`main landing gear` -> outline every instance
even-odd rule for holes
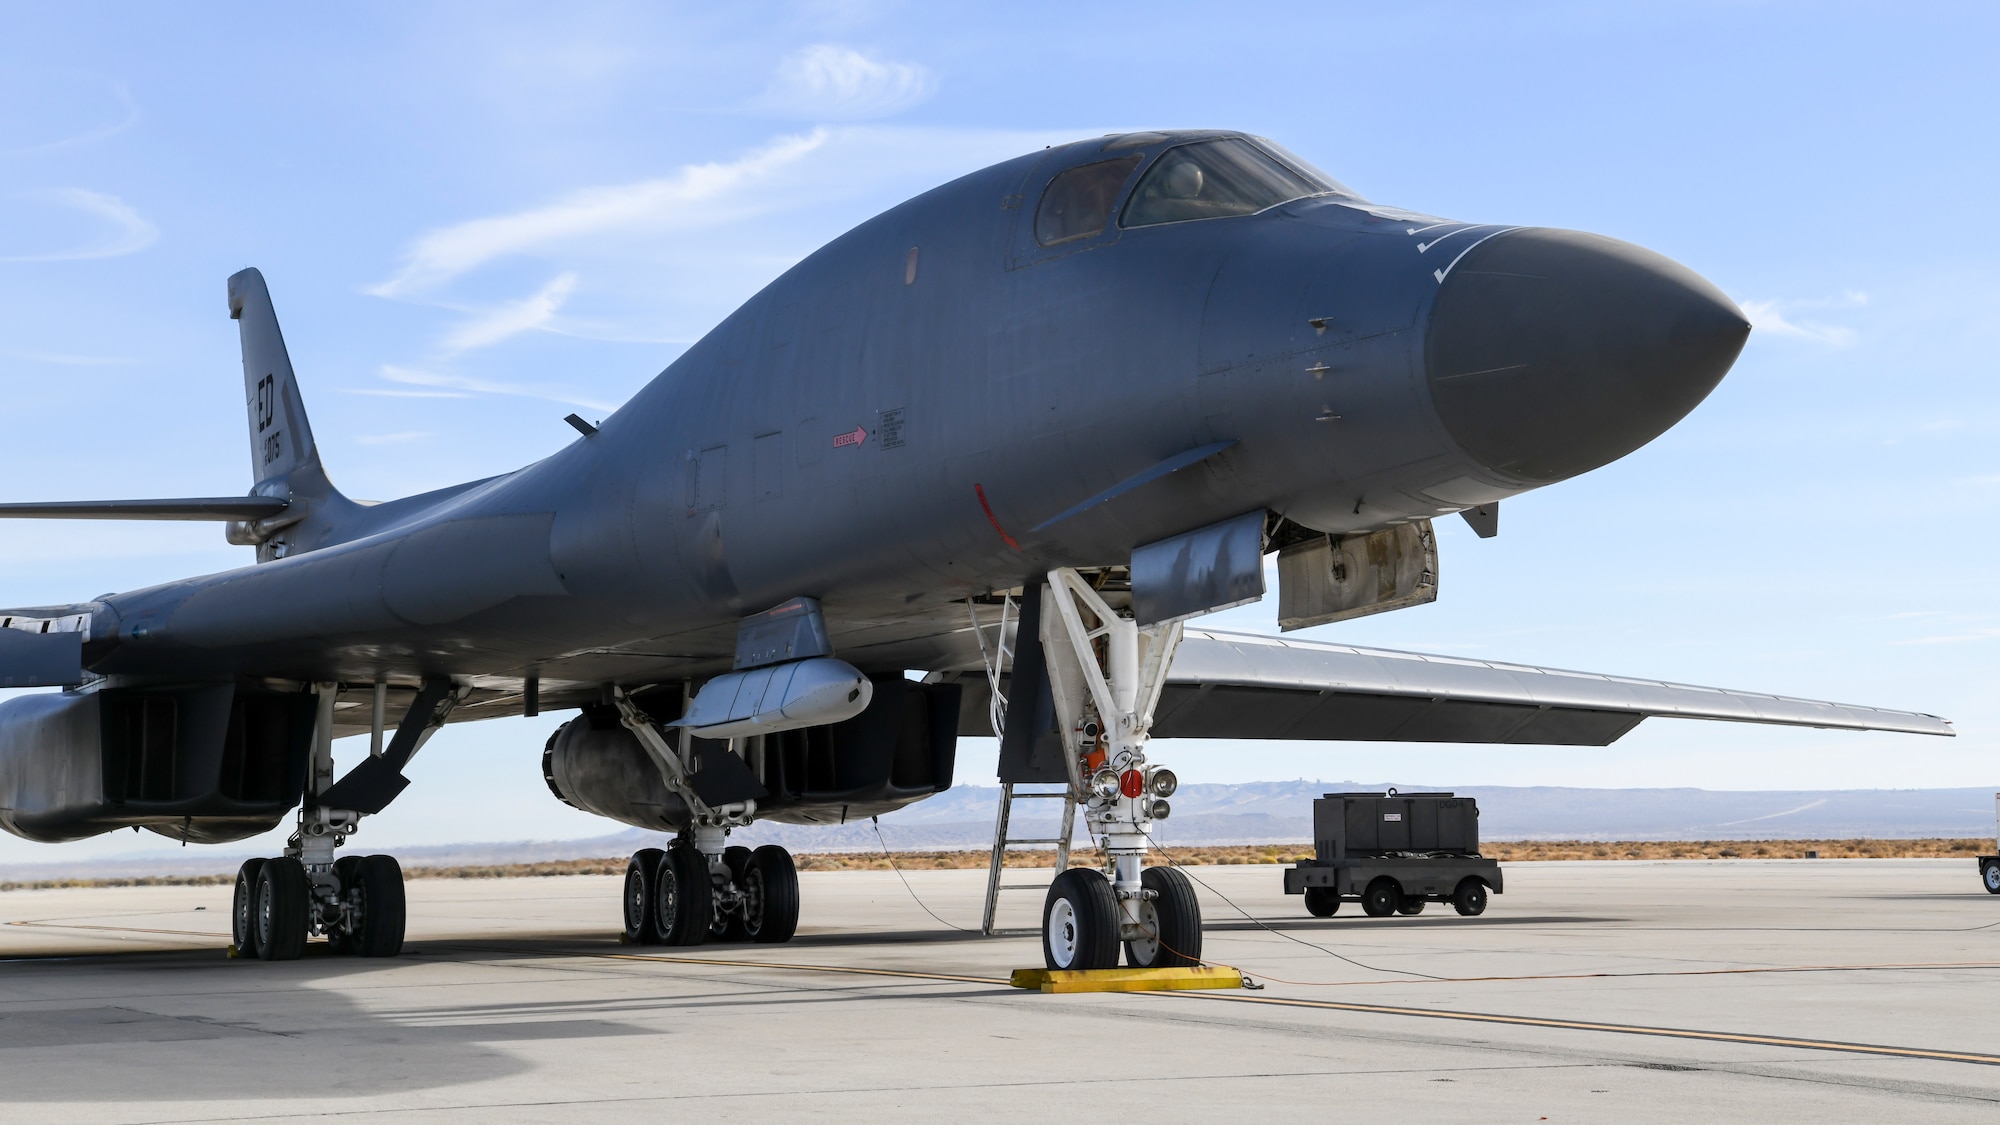
[[[1072,867],[1058,874],[1046,896],[1043,917],[1043,946],[1047,968],[1061,970],[1115,968],[1122,945],[1125,964],[1146,969],[1199,964],[1202,944],[1201,912],[1189,879],[1176,869],[1142,866],[1154,821],[1166,818],[1177,781],[1171,771],[1148,765],[1145,753],[1152,718],[1182,628],[1178,622],[1142,628],[1115,609],[1071,568],[1051,571],[1046,595],[1056,612],[1042,614],[1042,637],[1059,724],[1070,740],[1069,764],[1071,796],[1081,804],[1088,826],[1104,841],[1108,871]]]
[[[406,909],[403,872],[391,855],[336,856],[336,852],[357,829],[363,816],[381,812],[408,783],[399,771],[443,722],[466,691],[443,680],[425,680],[388,745],[384,746],[387,683],[375,683],[371,755],[336,783],[332,750],[337,683],[316,684],[318,704],[305,800],[299,811],[299,825],[281,857],[247,860],[238,871],[232,905],[232,954],[269,961],[298,959],[312,936],[325,937],[332,953],[370,957],[392,957],[400,954],[405,937]]]
[[[345,856],[320,871],[312,871],[295,855],[246,860],[238,872],[232,906],[232,938],[236,956],[270,960],[293,960],[303,955],[309,936],[326,936],[331,953],[368,957],[393,957],[400,953],[404,939],[406,914],[402,869],[389,855]]]
[[[708,940],[784,943],[796,932],[800,900],[796,868],[788,851],[774,844],[753,849],[726,845],[729,830],[755,822],[756,802],[748,799],[711,807],[694,788],[692,747],[685,727],[673,743],[621,689],[612,695],[624,726],[633,732],[654,762],[666,787],[684,802],[693,821],[667,849],[642,849],[629,860],[623,896],[623,941],[636,944],[696,945]]]
[[[643,849],[632,856],[625,876],[623,941],[634,944],[690,946],[709,941],[787,942],[795,934],[799,910],[799,882],[791,855],[784,848],[769,844],[755,849],[722,845],[726,833],[720,829],[700,827],[686,832],[667,849]]]

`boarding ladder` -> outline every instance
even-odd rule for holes
[[[1001,891],[1024,890],[1047,891],[1048,883],[1022,882],[1010,883],[1002,882],[1008,847],[1027,847],[1056,845],[1054,875],[1068,868],[1076,807],[1066,784],[1056,789],[1023,791],[1015,782],[1002,783],[982,921],[982,934],[994,935],[998,896]],[[1051,838],[1012,838],[1008,836],[1014,801],[1030,799],[1057,799],[1064,802],[1059,836]]]
[[[1075,806],[1066,784],[1054,790],[1022,790],[1015,782],[1002,782],[983,911],[981,933],[994,935],[999,892],[1006,890],[1046,890],[1047,883],[1002,883],[1008,848],[1056,845],[1055,874],[1069,867],[1070,844],[1074,828]],[[1004,738],[1006,706],[1002,683],[1014,654],[1008,639],[1008,627],[1017,620],[1017,603],[1012,595],[1004,595],[998,600],[999,618],[990,647],[974,599],[966,599],[972,628],[981,652],[989,687],[989,719],[996,739]],[[1059,837],[1013,839],[1008,836],[1015,800],[1058,799],[1064,801]]]

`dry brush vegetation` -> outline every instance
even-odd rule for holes
[[[1636,842],[1554,841],[1488,842],[1482,854],[1503,862],[1554,861],[1658,861],[1662,860],[1967,858],[1995,851],[1989,838],[1924,838],[1901,840],[1640,841]],[[625,874],[626,857],[524,863],[406,868],[411,879],[480,879]],[[1265,864],[1286,865],[1314,856],[1309,844],[1204,846],[1167,849],[1172,861],[1189,866]],[[75,888],[168,886],[229,886],[234,875],[214,874],[0,881],[0,891]],[[893,866],[906,870],[986,868],[990,853],[973,850],[894,852]],[[798,854],[794,856],[800,871],[890,870],[893,858],[880,852]],[[1051,851],[1017,851],[1008,856],[1008,867],[1030,868],[1050,866]],[[1085,848],[1074,853],[1075,862],[1088,862]],[[1157,853],[1148,857],[1148,864],[1167,861]]]

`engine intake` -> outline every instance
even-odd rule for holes
[[[248,838],[273,828],[302,798],[315,712],[312,696],[259,691],[226,684],[167,690],[112,689],[22,696],[0,703],[0,829],[40,842],[67,842],[126,827],[140,827],[189,842],[218,843]]]

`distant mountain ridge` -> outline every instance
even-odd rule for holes
[[[1995,790],[1980,788],[1884,790],[1756,791],[1470,786],[1454,790],[1480,802],[1482,838],[1489,840],[1722,840],[1949,837],[1992,837],[1995,833]],[[1303,781],[1183,785],[1172,799],[1173,813],[1155,832],[1165,846],[1296,842],[1311,839],[1311,800],[1328,791],[1386,791],[1390,784]],[[743,844],[780,843],[797,851],[933,850],[990,847],[999,792],[998,787],[961,786],[881,819],[880,839],[866,820],[837,826],[801,826],[761,823],[732,835]],[[395,855],[409,866],[454,866],[616,856],[662,842],[660,834],[633,829],[584,839],[472,843],[394,848]],[[220,873],[233,870],[245,856],[219,848],[164,856],[148,853],[33,864],[0,864],[0,880]],[[1058,823],[1044,801],[1016,806],[1014,836],[1053,836]],[[1442,787],[1398,783],[1400,792],[1436,791]]]

